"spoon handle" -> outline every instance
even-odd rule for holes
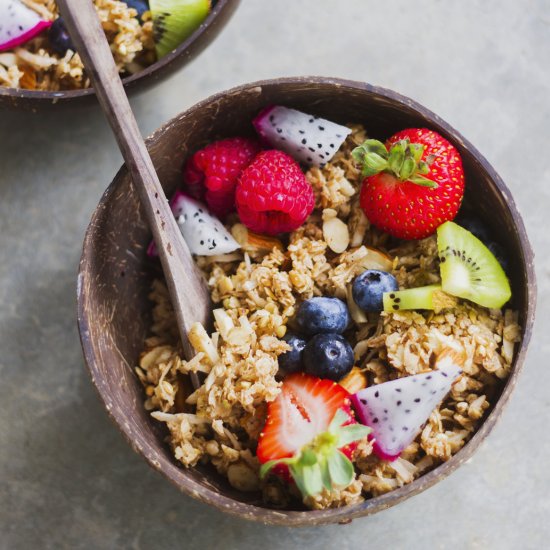
[[[208,326],[211,312],[209,292],[177,225],[138,127],[125,92],[108,43],[93,4],[91,0],[57,0],[58,5],[73,41],[95,90],[99,101],[113,130],[128,170],[137,189],[158,249],[177,320],[185,357],[189,360],[195,353],[187,336],[192,324],[198,321]]]

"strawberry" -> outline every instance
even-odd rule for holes
[[[428,129],[406,129],[392,136],[385,145],[379,141],[371,139],[367,140],[352,152],[352,156],[363,169],[364,180],[361,191],[360,204],[368,218],[375,226],[397,238],[408,239],[420,239],[430,236],[444,222],[454,219],[460,207],[464,192],[464,172],[461,158],[456,148],[438,133]]]
[[[260,473],[262,478],[270,471],[288,480],[292,479],[304,496],[319,494],[324,487],[328,490],[349,485],[353,479],[354,472],[353,465],[349,458],[355,447],[355,443],[370,434],[370,428],[357,424],[350,406],[350,394],[340,385],[332,381],[300,373],[296,373],[285,377],[279,396],[268,407],[267,420],[258,442],[257,456],[262,466]]]

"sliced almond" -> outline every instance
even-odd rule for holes
[[[375,269],[390,272],[393,268],[393,259],[387,254],[377,249],[369,247],[367,247],[368,253],[360,262],[360,264],[365,270],[370,269]]]
[[[248,250],[252,249],[259,250],[264,250],[271,251],[274,247],[284,252],[284,247],[281,241],[277,238],[252,232],[242,224],[235,224],[231,229],[231,233],[235,239],[243,249]]]
[[[369,226],[369,221],[364,213],[361,208],[357,208],[355,215],[355,226],[351,238],[351,247],[358,247],[362,244]]]
[[[352,286],[350,283],[346,288],[346,299],[350,315],[355,322],[359,324],[368,322],[368,318],[366,314],[355,302],[353,298],[352,290]]]
[[[0,64],[3,65],[8,68],[16,65],[16,58],[15,54],[7,52],[3,52],[5,53],[0,53]]]
[[[350,238],[348,226],[336,216],[333,217],[329,215],[325,216],[325,212],[331,209],[326,209],[323,213],[323,236],[329,247],[332,251],[339,254],[345,251],[349,247]]]
[[[235,327],[233,321],[223,308],[218,308],[213,311],[213,313],[216,323],[217,328],[223,339],[227,340],[230,330]]]
[[[189,332],[189,341],[197,352],[203,352],[213,366],[219,361],[219,356],[216,348],[201,323],[197,322],[192,325],[192,326]]]

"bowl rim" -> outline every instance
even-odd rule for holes
[[[233,2],[238,2],[241,0],[218,0],[200,26],[183,42],[175,49],[142,70],[132,75],[122,78],[122,82],[125,88],[131,86],[145,78],[165,69],[169,64],[181,55],[184,55],[190,46],[205,32],[212,26],[212,24],[224,11],[233,9]],[[0,97],[11,97],[21,100],[28,100],[67,101],[78,98],[82,98],[95,95],[93,87],[79,89],[54,91],[44,90],[30,90],[19,88],[0,86]]]
[[[517,350],[513,368],[499,398],[489,415],[469,442],[449,460],[412,482],[390,492],[364,501],[358,504],[332,509],[299,511],[276,510],[236,501],[209,488],[188,477],[179,482],[170,476],[147,450],[139,448],[131,438],[123,414],[109,406],[108,396],[103,394],[104,387],[96,378],[97,370],[95,366],[98,360],[89,336],[89,319],[86,306],[88,296],[84,279],[93,259],[89,252],[93,243],[93,230],[98,217],[115,191],[117,184],[127,172],[123,165],[104,193],[94,211],[84,239],[83,250],[79,266],[77,289],[77,322],[87,370],[109,416],[135,451],[142,456],[153,469],[157,470],[181,491],[220,510],[241,518],[269,524],[289,526],[317,525],[331,523],[347,523],[356,518],[372,514],[390,507],[428,488],[449,475],[470,458],[491,431],[508,402],[522,370],[532,333],[535,315],[537,293],[533,251],[527,235],[523,221],[509,190],[499,175],[481,153],[457,131],[437,115],[414,100],[388,89],[362,82],[330,77],[307,76],[278,78],[247,83],[214,94],[190,107],[164,124],[147,138],[148,146],[179,118],[187,116],[228,95],[243,94],[282,84],[331,86],[371,94],[415,111],[429,120],[430,124],[439,126],[450,136],[451,140],[460,143],[486,172],[504,198],[519,236],[525,267],[527,283],[527,303],[522,339]]]

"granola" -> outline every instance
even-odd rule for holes
[[[278,374],[278,357],[290,348],[283,338],[301,302],[314,296],[335,296],[347,301],[354,326],[351,337],[355,356],[355,369],[341,382],[350,392],[394,379],[436,369],[436,358],[449,349],[460,359],[463,374],[444,401],[434,409],[422,431],[396,461],[384,461],[374,454],[371,441],[363,440],[354,451],[355,476],[350,486],[304,498],[305,506],[316,509],[348,505],[401,487],[455,455],[472,436],[497,398],[511,368],[516,344],[520,337],[517,311],[489,309],[457,298],[430,312],[406,311],[368,314],[354,306],[350,290],[351,280],[366,269],[379,268],[381,263],[396,277],[402,289],[440,283],[437,243],[433,236],[420,241],[403,241],[393,244],[388,235],[371,226],[357,203],[362,177],[351,158],[351,150],[366,139],[361,126],[351,126],[353,132],[331,162],[320,168],[311,168],[306,175],[315,192],[316,209],[304,225],[289,235],[287,244],[270,237],[267,241],[249,236],[236,219],[228,221],[242,249],[224,256],[196,258],[211,288],[216,330],[211,336],[198,324],[189,337],[198,354],[188,362],[181,357],[175,321],[166,288],[160,280],[154,283],[150,297],[154,305],[151,332],[136,371],[145,388],[145,406],[157,420],[165,422],[169,431],[168,441],[177,460],[186,466],[209,462],[240,491],[262,491],[265,503],[282,508],[299,495],[295,488],[269,477],[261,481],[255,447],[266,418],[266,405],[278,396],[281,384]],[[201,373],[202,385],[192,391],[187,375],[191,372]],[[335,227],[326,229],[327,220]]]

